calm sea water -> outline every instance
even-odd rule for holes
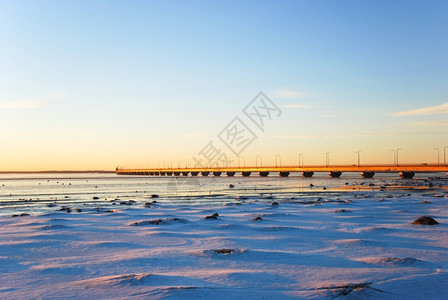
[[[214,204],[243,201],[266,201],[291,202],[317,198],[336,199],[353,198],[355,193],[381,193],[389,195],[397,192],[372,190],[368,188],[358,189],[357,185],[376,187],[387,184],[398,184],[408,182],[399,178],[398,174],[376,174],[374,179],[364,179],[357,173],[344,173],[341,178],[331,178],[327,175],[317,173],[311,178],[305,178],[298,174],[292,174],[285,179],[274,175],[264,178],[258,176],[242,177],[237,176],[233,177],[222,176],[218,177],[161,177],[139,176],[121,176],[113,174],[94,174],[90,173],[72,174],[59,174],[41,173],[39,174],[0,174],[0,216],[9,216],[22,213],[37,214],[43,214],[56,211],[65,206],[82,209],[83,212],[100,208],[108,209],[123,205],[141,206],[154,200],[165,205],[193,205]],[[415,183],[424,182],[424,178],[428,178],[436,176],[447,177],[444,173],[418,174],[413,181]]]

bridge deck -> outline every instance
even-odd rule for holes
[[[399,165],[342,165],[320,166],[267,166],[263,167],[259,166],[241,167],[215,167],[193,168],[162,168],[128,169],[118,169],[117,167],[116,173],[120,175],[153,175],[162,173],[186,173],[191,174],[192,172],[196,173],[224,173],[271,172],[285,173],[290,172],[303,172],[307,173],[316,172],[326,172],[330,173],[345,172],[358,172],[365,173],[369,172],[378,173],[401,172],[448,172],[448,165],[434,164],[401,164]]]

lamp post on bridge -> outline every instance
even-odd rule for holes
[[[275,162],[276,166],[277,167],[281,166],[281,157],[278,153],[275,158]],[[279,160],[279,164],[278,162]]]
[[[446,162],[446,150],[448,147],[448,146],[444,146],[444,165],[448,164]]]
[[[364,151],[363,150],[359,150],[354,153],[357,153],[358,163],[358,168],[360,165],[360,152]]]
[[[441,164],[440,163],[440,149],[438,148],[434,148],[434,150],[437,150],[437,165]]]
[[[395,150],[389,150],[393,152],[393,164],[396,165],[396,159]]]
[[[256,157],[256,167],[258,167],[258,157],[260,160],[260,167],[262,167],[262,157],[258,155]]]
[[[245,158],[240,156],[238,158],[238,168],[240,168],[240,159],[243,159],[244,166],[245,168]]]
[[[326,155],[326,167],[330,166],[329,165],[329,154],[332,152],[327,152],[325,153]]]
[[[396,151],[396,165],[399,166],[399,160],[398,157],[399,159],[398,153],[399,155],[399,150],[403,150],[401,148],[397,148]]]

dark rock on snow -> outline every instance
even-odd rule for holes
[[[435,225],[440,224],[437,221],[430,217],[426,216],[421,216],[423,217],[420,217],[413,222],[413,224],[422,225]]]

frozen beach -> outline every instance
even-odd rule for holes
[[[448,195],[446,179],[402,181],[396,178],[380,178],[368,181],[360,178],[322,179],[286,178],[199,178],[193,182],[174,181],[164,178],[83,177],[49,178],[41,176],[22,178],[12,176],[1,179],[0,256],[0,299],[119,299],[131,297],[138,299],[168,298],[175,299],[361,299],[444,299],[448,291]],[[411,223],[420,216],[431,216],[439,225],[417,225]],[[401,182],[407,186],[396,187]]]

